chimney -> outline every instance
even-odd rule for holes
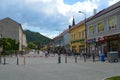
[[[97,12],[97,10],[95,8],[93,11],[94,16]]]
[[[69,29],[71,29],[71,25],[69,25]]]

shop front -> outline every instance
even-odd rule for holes
[[[104,36],[101,36],[97,38],[96,49],[97,54],[100,56],[100,54],[104,54],[106,58],[107,56],[107,42]]]
[[[117,35],[105,36],[105,37],[107,41],[107,51],[109,52],[113,51],[117,51],[118,53],[118,57],[120,57],[120,34],[115,34]]]
[[[92,39],[88,39],[87,42],[87,53],[88,55],[92,55],[93,52],[96,52],[96,38],[90,38]]]

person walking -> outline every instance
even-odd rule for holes
[[[86,62],[86,54],[84,50],[82,50],[82,54],[84,59],[84,62]]]
[[[72,53],[74,57],[77,53],[76,49],[74,48],[73,47],[72,52]]]
[[[92,55],[93,62],[95,62],[95,52],[93,50]]]
[[[48,53],[46,49],[45,51],[44,54],[45,52],[45,57],[48,57]]]

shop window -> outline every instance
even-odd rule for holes
[[[100,22],[96,25],[98,25],[98,32],[103,32],[104,30],[104,22]]]
[[[118,51],[118,41],[117,40],[114,40],[110,41],[110,51]]]
[[[117,20],[116,16],[111,16],[110,18],[109,16],[108,22],[108,26],[109,30],[115,29],[116,28],[116,24]]]

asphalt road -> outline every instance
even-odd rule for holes
[[[19,65],[16,65],[16,57],[7,57],[6,60],[7,64],[6,65],[0,64],[0,80],[103,80],[105,78],[112,76],[120,75],[120,62],[118,63],[114,63],[102,62],[99,61],[93,62],[90,60],[88,60],[85,64],[84,61],[82,59],[78,59],[77,63],[76,64],[73,57],[68,58],[68,63],[65,63],[64,58],[64,56],[62,56],[62,60],[60,64],[58,64],[58,59],[57,55],[54,57],[50,57],[46,58],[43,53],[38,54],[34,54],[32,51],[31,53],[23,56],[27,57],[25,59],[26,63],[24,66],[24,59],[23,57],[19,57]]]

